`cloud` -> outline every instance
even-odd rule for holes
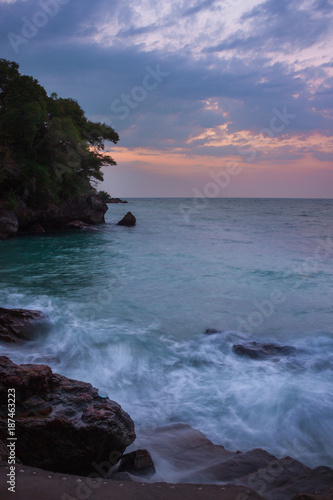
[[[325,0],[310,0],[297,2],[293,0],[238,1],[239,9],[232,9],[226,2],[215,0],[158,4],[153,0],[119,1],[97,0],[93,3],[87,0],[71,1],[59,7],[58,14],[49,17],[48,23],[15,52],[6,36],[8,32],[21,33],[24,17],[32,21],[36,12],[41,9],[40,1],[0,3],[0,29],[5,35],[0,41],[1,54],[5,57],[20,62],[22,73],[34,75],[49,91],[77,99],[90,118],[111,123],[120,135],[120,146],[132,150],[140,147],[154,148],[164,154],[176,151],[185,156],[220,159],[239,156],[239,146],[257,147],[256,161],[261,164],[268,159],[294,162],[298,158],[308,156],[319,162],[330,160],[324,139],[316,140],[306,149],[302,137],[307,141],[316,134],[323,138],[333,135],[332,87],[333,80],[329,33],[332,22],[332,2]],[[148,69],[169,74],[146,92],[144,84]],[[125,118],[111,106],[117,100],[122,106],[124,97],[129,96],[133,104]],[[276,120],[276,112],[293,116],[285,123]],[[133,96],[140,96],[144,98],[133,101]],[[262,138],[273,134],[269,141]],[[257,148],[264,143],[265,149]]]
[[[220,43],[205,49],[206,52],[221,52],[236,49],[243,52],[258,51],[286,52],[291,53],[296,49],[304,49],[310,47],[317,42],[324,39],[331,27],[332,5],[328,0],[312,0],[308,1],[292,0],[267,0],[241,16],[240,20],[244,27],[231,35]]]
[[[195,5],[191,7],[186,9],[183,13],[183,17],[185,17],[195,15],[202,11],[211,7],[216,3],[216,0],[205,0],[201,2],[200,2]]]

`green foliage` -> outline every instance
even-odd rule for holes
[[[105,191],[99,191],[98,193],[100,197],[102,200],[102,201],[106,202],[112,197]]]
[[[31,207],[46,205],[51,202],[58,202],[86,191],[92,180],[103,180],[102,167],[116,164],[112,157],[104,153],[104,143],[109,140],[115,144],[119,141],[118,135],[109,125],[88,121],[76,100],[59,98],[54,92],[49,97],[43,87],[32,77],[19,74],[18,64],[0,58],[0,199],[4,200],[11,193],[11,201],[22,199]]]

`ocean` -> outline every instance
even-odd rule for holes
[[[43,310],[49,317],[37,339],[22,346],[0,346],[0,352],[18,363],[48,362],[54,371],[68,377],[89,382],[100,390],[100,394],[116,401],[132,416],[138,433],[146,428],[176,422],[187,423],[203,432],[212,441],[229,449],[243,451],[260,447],[279,457],[289,455],[312,467],[319,465],[333,466],[332,446],[333,426],[333,200],[277,199],[131,199],[128,204],[109,205],[105,225],[90,231],[16,237],[0,242],[1,307]],[[249,340],[295,346],[295,355],[260,360],[237,356],[232,346]],[[115,225],[129,209],[137,217],[137,226],[130,228]],[[215,329],[221,333],[206,335],[206,329]]]

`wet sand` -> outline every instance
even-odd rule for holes
[[[2,464],[0,468],[0,496],[1,500],[54,500],[175,500],[260,500],[264,498],[255,492],[244,487],[231,485],[183,484],[155,483],[142,483],[131,481],[121,481],[106,479],[82,477],[73,475],[55,473],[21,465],[17,465],[16,472],[16,493],[9,492],[6,485],[8,468]]]

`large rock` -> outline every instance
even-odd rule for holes
[[[161,427],[157,427],[143,431],[139,434],[134,446],[148,449],[151,454],[158,474],[161,474],[162,480],[169,482],[201,482],[201,480],[195,480],[196,472],[201,470],[206,467],[220,463],[234,456],[236,453],[226,450],[222,445],[215,445],[202,433],[186,424],[178,423]]]
[[[97,470],[103,462],[103,468],[115,465],[124,451],[135,440],[134,424],[128,414],[123,411],[119,404],[106,398],[99,397],[97,390],[87,383],[79,382],[53,373],[49,367],[44,365],[16,365],[6,357],[0,357],[0,439],[7,439],[7,388],[14,388],[16,393],[16,454],[24,464],[58,472],[86,475]]]
[[[117,225],[126,226],[134,226],[136,223],[136,219],[134,215],[130,212],[128,212],[121,221],[119,221]]]
[[[156,473],[154,463],[150,454],[148,450],[137,450],[130,453],[123,455],[118,470],[117,468],[117,473],[128,472],[134,475],[141,476],[150,476]]]
[[[26,231],[30,231],[33,226],[40,225],[46,230],[58,229],[73,221],[79,220],[86,224],[98,225],[105,222],[104,216],[108,209],[107,204],[96,194],[89,194],[71,199],[58,205],[54,204],[50,205],[44,209],[34,210],[27,208],[23,202],[18,206],[16,214],[18,219],[20,230]]]
[[[240,344],[235,344],[232,349],[234,353],[240,356],[247,357],[252,359],[263,360],[268,358],[289,356],[296,353],[296,348],[292,346],[281,346],[277,344],[270,343],[268,344],[253,341],[248,343]]]
[[[239,478],[255,472],[260,469],[267,466],[272,462],[275,461],[275,457],[262,449],[256,449],[242,453],[240,451],[230,458],[210,467],[203,468],[192,476],[203,483],[227,482],[232,482],[238,480]]]
[[[248,488],[255,491],[267,500],[289,500],[295,495],[303,493],[307,495],[317,494],[322,495],[315,498],[310,497],[310,500],[332,500],[333,496],[329,496],[333,488],[333,470],[326,467],[319,467],[313,470],[301,463],[289,457],[278,459],[262,449],[256,449],[244,452],[226,450],[222,445],[215,445],[200,432],[184,424],[173,424],[167,426],[148,429],[140,434],[132,447],[137,446],[144,447],[150,450],[156,469],[156,476],[162,481],[188,483],[230,483]],[[300,496],[298,500],[309,500],[307,496]],[[249,500],[246,495],[243,500]]]
[[[18,231],[19,227],[19,223],[17,218],[15,214],[6,210],[2,209],[0,209],[0,238],[5,238],[9,236],[15,236]]]
[[[332,500],[333,482],[333,469],[322,466],[314,469],[300,476],[295,477],[278,488],[271,491],[264,495],[269,500],[283,500],[292,498],[294,495],[302,493],[309,495],[315,495],[316,500],[320,498],[330,500]],[[304,495],[307,500],[310,498]]]
[[[308,474],[311,470],[310,468],[290,457],[285,457],[285,458],[273,460],[266,466],[254,472],[240,478],[235,482],[254,489],[258,492],[266,497],[267,499],[274,498],[277,489],[293,482],[298,477]]]
[[[33,338],[35,333],[36,327],[37,326],[36,321],[46,318],[43,313],[39,311],[26,310],[20,309],[10,309],[0,308],[0,341],[7,343],[19,343]]]

